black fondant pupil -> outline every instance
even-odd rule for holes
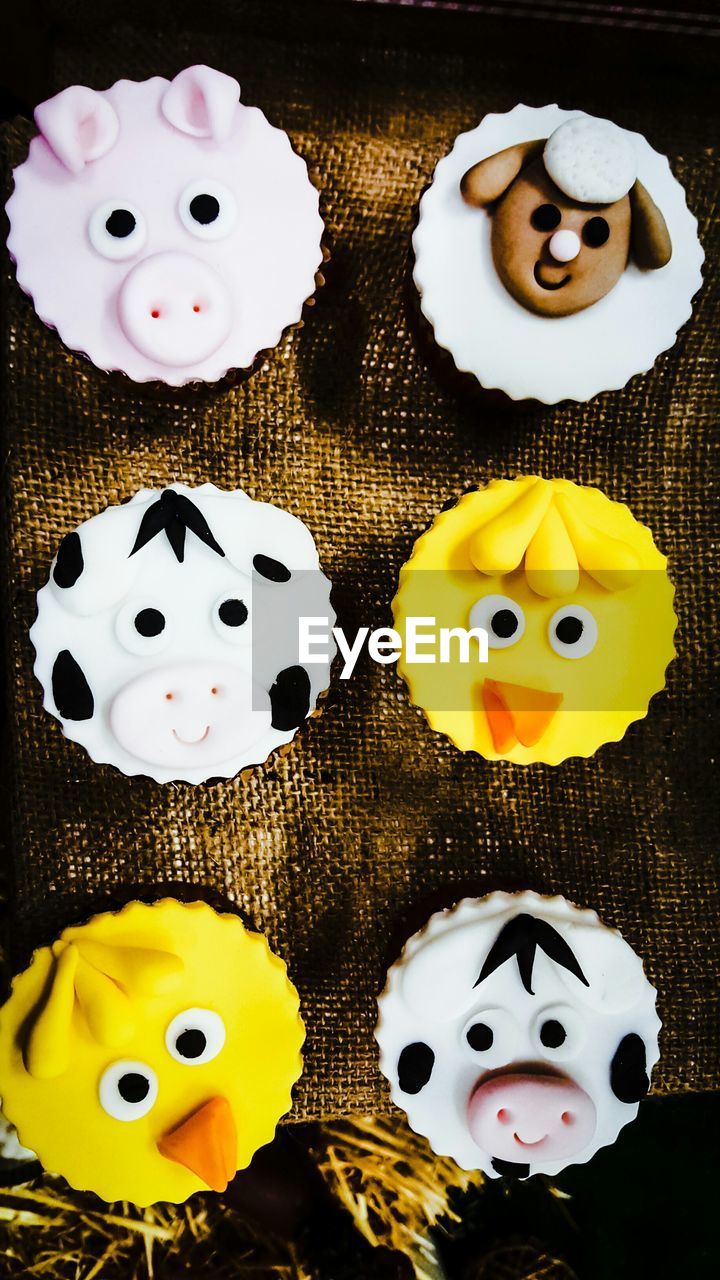
[[[181,1057],[188,1059],[196,1059],[202,1056],[206,1048],[207,1039],[203,1031],[197,1028],[189,1028],[179,1034],[175,1043],[176,1050]]]
[[[197,194],[190,202],[189,209],[192,218],[201,225],[208,225],[214,222],[220,214],[220,204],[216,197],[206,193]]]
[[[531,217],[531,223],[534,229],[545,232],[554,230],[560,224],[562,216],[558,207],[552,204],[543,204],[534,210]]]
[[[477,1023],[470,1027],[466,1036],[468,1043],[473,1050],[480,1052],[484,1052],[491,1048],[494,1040],[494,1035],[492,1030],[487,1024],[481,1023]]]
[[[283,564],[274,558],[261,554],[256,554],[253,559],[253,565],[258,574],[273,582],[281,583],[289,580],[291,576],[290,570]]]
[[[115,238],[123,239],[131,235],[135,228],[136,224],[136,220],[133,214],[127,209],[118,208],[112,211],[106,221],[105,226],[108,234]]]
[[[583,633],[584,628],[583,623],[580,618],[574,615],[570,615],[561,619],[556,625],[555,631],[557,639],[563,644],[569,646],[577,643],[580,639]]]
[[[584,226],[582,233],[584,242],[590,247],[600,247],[606,243],[609,238],[610,230],[608,223],[603,217],[597,216],[590,219]]]
[[[148,638],[154,637],[162,633],[166,625],[164,615],[159,610],[152,608],[145,608],[136,615],[134,624],[137,632],[142,636]]]
[[[502,609],[494,613],[491,620],[491,627],[494,634],[499,638],[509,638],[513,636],[518,628],[518,620],[515,614],[509,609]]]
[[[222,602],[218,610],[218,615],[222,623],[229,627],[238,627],[243,625],[247,621],[248,615],[248,609],[242,600],[236,599],[229,599]]]
[[[129,1072],[120,1077],[117,1087],[121,1097],[126,1103],[139,1104],[145,1100],[150,1090],[149,1080],[142,1074],[134,1072]]]
[[[548,1048],[558,1048],[565,1042],[567,1033],[562,1025],[558,1020],[550,1019],[543,1024],[540,1033],[540,1039],[542,1044]]]

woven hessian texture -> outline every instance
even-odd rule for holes
[[[4,515],[5,627],[9,676],[10,750],[6,783],[12,820],[13,962],[65,924],[131,893],[180,882],[231,899],[283,955],[300,990],[308,1031],[306,1072],[296,1092],[295,1118],[389,1109],[372,1038],[376,995],[401,940],[436,906],[499,887],[563,893],[623,930],[657,986],[664,1031],[654,1086],[659,1093],[716,1086],[720,1039],[715,1003],[718,975],[717,782],[713,775],[712,679],[718,644],[713,579],[717,302],[707,284],[691,321],[651,374],[585,405],[513,409],[464,400],[443,382],[419,346],[407,287],[408,249],[418,197],[454,136],[488,111],[558,100],[640,130],[671,159],[710,252],[716,188],[704,64],[688,65],[688,48],[669,38],[498,22],[308,6],[221,6],[214,19],[181,1],[168,19],[143,25],[142,10],[59,5],[53,87],[171,74],[195,60],[212,63],[240,79],[244,98],[288,130],[320,190],[332,256],[326,284],[304,322],[246,381],[169,393],[101,373],[43,328],[5,263]],[[160,786],[94,765],[42,709],[27,635],[38,590],[64,532],[144,486],[211,481],[287,507],[312,528],[343,626],[389,624],[389,602],[414,540],[444,503],[475,483],[528,472],[570,477],[626,502],[669,556],[679,612],[678,657],[646,720],[591,759],[525,769],[461,754],[414,710],[394,669],[363,662],[350,683],[335,681],[320,716],[302,729],[290,753],[243,779],[208,787]],[[23,159],[32,127],[22,122],[4,134],[9,167]]]

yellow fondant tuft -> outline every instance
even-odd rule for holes
[[[63,1074],[67,1069],[70,1058],[71,1026],[75,1003],[75,992],[74,985],[79,956],[76,948],[70,944],[63,947],[58,947],[48,989],[42,995],[30,1027],[24,1054],[25,1067],[28,1073],[36,1079],[52,1079]]]

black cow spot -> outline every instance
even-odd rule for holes
[[[53,572],[53,578],[57,586],[63,589],[71,588],[78,580],[84,570],[84,561],[79,534],[75,531],[65,535],[61,543]]]
[[[272,727],[283,732],[298,728],[307,717],[310,707],[310,680],[305,668],[296,665],[285,669],[279,673],[269,693],[272,711]]]
[[[649,1085],[646,1064],[646,1051],[644,1042],[638,1034],[632,1033],[623,1037],[613,1057],[610,1068],[610,1082],[613,1093],[622,1103],[637,1103],[648,1093]]]
[[[257,573],[269,580],[278,583],[283,583],[288,581],[291,577],[291,573],[289,569],[279,561],[262,554],[256,554],[253,559],[253,565]]]
[[[416,1042],[403,1047],[398,1062],[398,1081],[400,1089],[405,1093],[412,1094],[418,1094],[430,1080],[435,1060],[434,1051],[425,1042]]]
[[[94,712],[94,699],[85,675],[77,662],[68,650],[63,650],[57,655],[52,672],[52,688],[53,696],[59,715],[64,719],[78,721],[90,719]]]
[[[528,1177],[530,1172],[530,1168],[529,1164],[524,1164],[508,1161],[498,1158],[491,1158],[491,1165],[496,1172],[501,1175],[523,1179]]]

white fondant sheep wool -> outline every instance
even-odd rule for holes
[[[317,551],[309,530],[296,517],[268,504],[254,501],[240,491],[224,492],[209,483],[194,489],[178,483],[162,491],[141,491],[129,503],[107,509],[64,537],[47,585],[38,593],[38,615],[30,635],[36,651],[35,673],[44,688],[44,707],[60,720],[65,736],[82,745],[96,762],[112,764],[128,775],[145,774],[160,782],[182,780],[193,783],[234,776],[291,740],[329,684],[330,660],[302,667],[299,660],[299,617],[323,617],[333,624],[329,582],[320,569]]]
[[[578,909],[559,897],[548,899],[529,892],[514,895],[497,892],[483,899],[466,899],[451,910],[434,915],[423,930],[411,938],[390,971],[379,1004],[378,1039],[381,1069],[390,1082],[393,1101],[406,1112],[411,1127],[429,1140],[436,1153],[452,1157],[464,1169],[482,1169],[488,1176],[556,1175],[569,1164],[587,1162],[598,1149],[613,1142],[624,1125],[635,1118],[657,1057],[660,1023],[655,1010],[656,993],[644,975],[642,963],[618,932],[602,925],[594,911]]]
[[[626,195],[637,177],[637,160],[634,147],[629,135],[610,121],[581,116],[572,119],[559,126],[549,138],[544,150],[544,163],[549,176],[564,193],[573,199],[585,203],[611,203]]]

